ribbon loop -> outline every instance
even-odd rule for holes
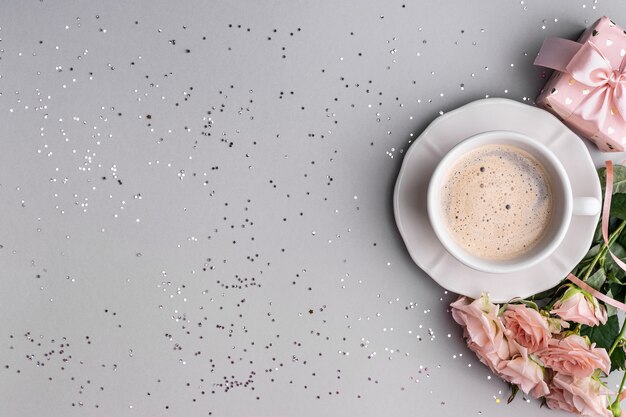
[[[580,48],[567,65],[566,70],[575,80],[591,87],[600,87],[607,84],[613,69],[610,63],[596,46],[592,43],[588,41],[580,46]]]

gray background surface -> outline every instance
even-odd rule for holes
[[[484,96],[506,97],[531,104],[546,78],[532,62],[545,36],[574,37],[603,14],[626,26],[626,10],[620,1],[266,1],[28,1],[3,1],[0,5],[0,416],[258,416],[382,415],[485,416],[561,415],[520,397],[507,406],[508,387],[488,372],[467,349],[446,308],[454,296],[441,289],[411,262],[393,222],[391,196],[404,151],[437,115]]]

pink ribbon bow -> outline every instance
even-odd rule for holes
[[[559,38],[547,38],[544,43],[534,64],[550,68],[567,73],[575,80],[589,87],[591,91],[583,98],[574,112],[581,116],[585,120],[595,122],[600,126],[606,121],[610,111],[618,112],[622,119],[626,121],[626,72],[624,68],[625,61],[623,59],[619,69],[614,69],[611,64],[598,48],[590,41],[580,44],[576,42]]]
[[[606,120],[612,108],[616,108],[622,117],[626,116],[626,102],[624,94],[626,86],[626,75],[622,69],[614,70],[609,62],[593,43],[585,42],[566,67],[567,72],[577,81],[594,88],[580,103],[579,110],[582,117],[587,120]]]

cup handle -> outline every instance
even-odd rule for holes
[[[595,215],[600,212],[601,207],[601,203],[597,198],[593,197],[576,197],[573,201],[573,215],[581,215],[588,216]]]

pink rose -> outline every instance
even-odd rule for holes
[[[548,326],[552,334],[557,334],[561,333],[563,329],[567,329],[571,326],[568,322],[561,319],[552,317],[548,317],[547,320]]]
[[[546,401],[549,408],[564,410],[568,412],[590,417],[613,417],[612,412],[607,408],[609,404],[607,396],[611,392],[598,381],[590,377],[579,379],[572,376],[557,373],[552,380],[550,386],[550,392],[546,397]]]
[[[526,348],[519,346],[520,353],[510,360],[502,362],[500,366],[499,373],[501,377],[507,381],[517,385],[524,393],[529,394],[534,398],[542,397],[548,394],[549,390],[544,378],[544,370],[539,364],[530,358]]]
[[[513,339],[533,353],[539,350],[547,348],[548,343],[552,336],[546,319],[537,311],[524,305],[519,305],[510,304],[507,308],[503,315],[503,320],[506,328],[511,331]]]
[[[558,315],[562,319],[590,326],[595,326],[600,323],[605,324],[607,320],[607,313],[605,308],[599,304],[596,298],[588,294],[584,293],[579,289],[572,286],[565,293],[554,305],[550,313]]]
[[[498,306],[491,304],[486,296],[484,296],[473,301],[466,297],[461,297],[451,305],[452,309],[451,313],[454,320],[463,327],[464,336],[467,340],[468,347],[476,354],[480,361],[486,365],[495,373],[497,373],[498,365],[504,360],[510,359],[512,353],[509,342],[505,336],[505,329],[503,324],[497,315],[498,311]]]
[[[595,344],[589,345],[586,339],[580,336],[574,334],[562,339],[551,339],[547,349],[537,353],[545,365],[551,368],[558,373],[575,377],[582,378],[591,376],[596,369],[600,369],[608,375],[610,371],[610,359],[605,348],[596,348]]]
[[[563,410],[574,414],[579,413],[572,403],[570,398],[566,399],[565,393],[563,389],[556,385],[554,381],[555,376],[554,373],[547,369],[548,373],[552,375],[548,377],[549,383],[549,393],[545,397],[546,405],[551,409],[559,410]],[[559,377],[560,379],[563,377]]]

